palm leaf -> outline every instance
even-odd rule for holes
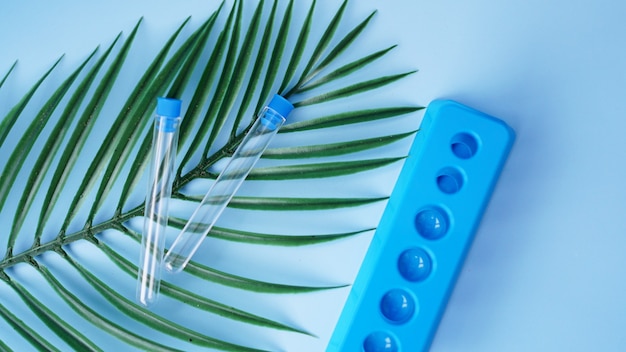
[[[17,64],[17,61],[15,61],[9,69],[5,75],[0,82],[0,88],[2,88],[2,87],[9,76],[14,69]]]
[[[408,72],[399,74],[381,77],[366,81],[357,83],[349,86],[332,91],[323,93],[294,103],[294,107],[300,107],[325,102],[336,99],[343,98],[375,89],[392,83],[415,72]]]
[[[184,22],[169,40],[143,76],[138,85],[120,113],[114,125],[115,127],[104,140],[111,141],[127,141],[123,143],[113,143],[108,145],[117,145],[117,148],[105,148],[100,150],[104,160],[111,159],[105,171],[101,185],[96,194],[96,198],[91,209],[87,222],[91,222],[96,212],[102,204],[104,196],[111,190],[132,150],[140,137],[140,131],[144,130],[149,120],[146,115],[145,111],[151,111],[154,107],[154,95],[161,95],[184,63],[188,56],[189,50],[193,51],[201,43],[196,40],[198,33],[190,37],[177,51],[160,72],[156,74],[172,44],[187,22]],[[189,73],[181,70],[179,75],[180,81],[175,84],[186,81]],[[96,154],[96,160],[102,160]],[[156,75],[152,82],[150,78]],[[134,104],[135,100],[139,103]]]
[[[277,10],[277,2],[274,2],[266,24],[263,31],[263,35],[258,46],[258,50],[255,58],[256,58],[252,71],[248,80],[248,84],[246,88],[242,99],[241,106],[233,122],[230,139],[232,140],[236,139],[237,132],[242,120],[253,97],[255,95],[256,87],[259,81],[266,59],[267,53],[271,45],[269,45],[272,32],[272,28]]]
[[[276,148],[272,148],[265,151],[261,157],[271,159],[315,158],[342,155],[378,148],[403,139],[412,135],[414,131],[404,133],[378,137],[357,140],[338,143],[332,143],[317,145],[299,146]]]
[[[330,82],[348,75],[356,70],[358,70],[382,57],[395,47],[395,45],[386,49],[378,51],[372,54],[354,61],[341,67],[330,73],[311,82],[311,81],[304,84],[299,90],[299,92],[304,92],[318,87],[326,83]]]
[[[40,212],[34,242],[37,243],[43,232],[44,227],[56,202],[82,147],[85,143],[86,139],[94,124],[94,120],[101,108],[100,99],[109,90],[111,71],[103,79],[92,97],[77,124],[80,128],[74,128],[69,141],[60,158],[50,184],[51,186],[46,193],[45,200]],[[70,128],[70,124],[78,113],[78,107],[86,97],[87,90],[94,81],[97,74],[120,37],[119,34],[109,48],[93,67],[89,73],[83,80],[72,96],[62,116],[58,121],[53,133],[49,137],[46,143],[46,150],[51,150],[55,152],[45,157],[43,152],[36,163],[42,168],[36,170],[44,170],[44,173],[31,172],[32,185],[28,191],[33,192],[38,190],[42,182],[40,176],[46,173],[52,162],[52,157],[60,146],[63,138]],[[36,195],[32,192],[29,196],[30,200],[23,200],[29,204]],[[29,207],[19,208],[26,212]],[[25,212],[22,217],[26,216]]]
[[[3,119],[0,123],[0,147],[4,144],[6,138],[19,117],[37,90],[46,78],[54,69],[62,59],[61,56],[54,64],[33,86],[28,92],[11,110]],[[7,75],[12,71],[15,65],[14,64]],[[0,210],[2,207],[4,203],[0,203]],[[2,82],[6,81],[6,76]]]
[[[59,296],[72,307],[75,311],[86,319],[92,322],[100,328],[113,336],[141,349],[153,351],[171,351],[171,348],[154,342],[147,338],[132,332],[104,317],[93,309],[88,306],[61,283],[55,277],[48,269],[43,266],[38,267],[40,272]]]
[[[80,85],[72,95],[63,112],[44,145],[43,150],[50,151],[49,153],[41,153],[37,159],[32,169],[41,171],[37,173],[31,173],[26,183],[23,195],[19,201],[11,232],[11,238],[15,238],[22,226],[38,192],[51,165],[54,157],[77,114],[78,108],[86,96],[86,92],[94,80],[98,71],[111,51],[113,46],[112,44],[109,48],[92,68],[82,81]],[[43,229],[41,226],[36,233],[34,242],[38,242]],[[118,40],[116,39],[113,44]]]
[[[345,0],[333,18],[330,22],[315,48],[313,53],[302,73],[301,77],[296,85],[284,95],[291,96],[296,89],[300,87],[310,79],[312,69],[316,65],[333,38],[336,31],[341,21],[347,5],[347,0]]]
[[[171,284],[165,282],[161,288],[161,293],[167,295],[185,303],[194,305],[197,308],[236,320],[256,325],[270,327],[283,330],[304,333],[305,332],[286,325],[256,316],[211,300]],[[133,276],[139,269],[126,259],[102,242],[98,242],[100,249],[119,267]],[[253,282],[244,278],[238,278],[240,282]],[[224,273],[223,277],[233,277]]]
[[[9,281],[10,286],[14,289],[27,306],[58,336],[62,338],[69,346],[76,350],[102,351],[101,349],[75,328],[66,322],[53,312],[44,304],[38,300],[27,290],[21,285],[13,281]]]
[[[0,304],[0,316],[20,335],[30,342],[31,346],[39,351],[61,351],[55,347],[48,341],[26,324],[3,305]],[[9,351],[12,349],[3,342],[3,349]]]
[[[179,90],[183,89],[184,84],[189,78],[193,72],[193,68],[197,65],[200,58],[200,54],[205,47],[207,42],[207,38],[210,33],[219,12],[219,9],[211,16],[192,38],[195,38],[196,42],[190,52],[189,57],[182,66],[181,72],[187,74],[182,74],[177,77],[168,94],[170,96],[180,96]],[[126,179],[116,210],[118,214],[122,212],[122,208],[128,197],[130,192],[138,183],[149,159],[148,155],[150,151],[151,143],[151,134],[147,133],[143,140],[136,155]],[[186,123],[190,119],[194,120],[192,112],[194,108],[200,105],[196,100],[196,93],[187,111]],[[199,89],[195,91],[197,93],[202,90]]]
[[[5,168],[0,176],[0,209],[8,195],[9,189],[13,186],[18,174],[35,143],[35,141],[42,131],[61,100],[83,68],[95,53],[95,51],[81,64],[77,70],[70,75],[53,94],[43,107],[22,136],[16,146],[7,163],[7,167]],[[9,247],[12,247],[16,236],[23,222],[24,216],[30,205],[24,203],[30,203],[27,198],[22,198],[21,204],[25,211],[17,212],[20,216],[14,220],[13,226],[9,240]],[[34,177],[27,184],[25,190],[25,194],[33,194],[29,192],[37,181]],[[42,161],[38,166],[42,168],[45,161]]]
[[[312,287],[280,284],[260,281],[223,272],[203,265],[191,260],[187,268],[187,272],[208,281],[218,283],[222,285],[260,292],[283,293],[297,293],[308,292],[330,288],[335,288],[339,286],[325,287]],[[121,257],[110,250],[105,248],[98,242],[101,247],[114,261],[128,273],[134,274],[137,270],[131,268],[131,264],[119,260]],[[184,226],[184,220],[173,218],[169,221],[169,226],[180,229]],[[120,230],[128,234],[139,243],[140,235],[124,227]],[[257,236],[264,236],[260,234],[252,234],[248,233],[248,235]],[[274,326],[284,326],[273,321]],[[244,234],[240,230],[239,234]],[[218,227],[215,231],[219,231]],[[342,236],[336,236],[337,238]]]
[[[298,270],[298,265],[281,265],[286,276],[271,270],[274,260],[297,261],[293,258],[278,259],[276,252],[292,256],[305,255],[366,239],[376,224],[350,215],[383,205],[389,194],[369,190],[367,181],[346,196],[327,191],[327,186],[339,180],[367,180],[368,175],[400,167],[405,149],[396,147],[415,134],[415,127],[365,134],[355,132],[331,142],[319,142],[326,136],[367,124],[381,126],[394,119],[410,117],[422,107],[403,104],[380,107],[361,102],[348,106],[333,102],[381,90],[415,71],[398,72],[377,76],[365,67],[388,56],[394,46],[371,48],[354,60],[343,55],[363,43],[375,11],[354,25],[345,20],[349,5],[345,0],[328,18],[317,12],[315,0],[302,8],[292,0],[284,3],[259,1],[252,5],[236,0],[231,4],[223,3],[202,23],[188,33],[189,19],[183,20],[144,68],[132,67],[137,77],[120,77],[135,52],[136,41],[142,40],[139,21],[126,38],[119,34],[103,52],[93,51],[50,93],[41,88],[58,61],[39,79],[0,121],[0,217],[9,224],[0,235],[3,258],[0,262],[0,320],[12,329],[0,336],[0,350],[107,350],[98,337],[104,335],[119,345],[152,351],[204,349],[236,351],[276,350],[282,348],[267,341],[256,341],[246,337],[272,333],[288,336],[307,345],[320,343],[318,332],[286,315],[248,302],[313,298],[347,288],[349,281]],[[144,172],[151,148],[151,119],[157,95],[181,98],[186,102],[180,134],[178,162],[168,229],[173,236],[183,227],[194,208],[249,129],[257,113],[274,92],[281,92],[298,107],[244,184],[244,190],[231,201],[224,216],[208,235],[211,245],[202,248],[179,277],[164,276],[159,305],[152,311],[135,304],[134,292],[145,186]],[[282,226],[262,222],[248,226],[255,218],[277,213],[308,220]],[[314,180],[319,190],[279,192],[283,185]],[[219,257],[231,252],[256,254],[240,257],[249,267]],[[127,98],[109,94],[129,80],[133,83]],[[0,81],[0,89],[6,89],[15,62]],[[114,119],[105,119],[103,111],[118,111]],[[311,106],[327,107],[316,116]],[[42,106],[32,97],[44,94]],[[329,213],[342,220],[327,221]],[[307,222],[325,225],[313,228]],[[33,115],[24,112],[28,109],[38,111]],[[12,309],[16,301],[22,309]]]
[[[327,67],[342,53],[347,50],[354,41],[367,26],[370,21],[375,14],[375,12],[370,15],[343,38],[341,40],[327,55],[322,62],[314,66],[314,69],[306,72],[306,76],[301,80],[302,84],[297,86],[300,87],[311,79]]]

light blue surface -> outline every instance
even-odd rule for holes
[[[429,105],[420,128],[420,134],[416,137],[354,284],[327,350],[332,352],[355,351],[362,347],[368,352],[424,351],[428,349],[476,231],[514,140],[514,133],[501,121],[451,101],[435,101]]]
[[[517,133],[516,143],[487,210],[432,345],[432,351],[591,351],[621,351],[626,343],[626,280],[626,188],[622,185],[626,175],[626,99],[626,20],[626,2],[608,0],[499,2],[482,0],[464,1],[352,1],[349,15],[358,18],[373,8],[379,8],[375,21],[377,31],[367,33],[373,44],[399,43],[394,55],[396,67],[420,69],[419,73],[394,86],[396,90],[378,98],[425,104],[437,98],[450,98],[505,120]],[[0,72],[5,72],[16,59],[20,59],[14,75],[6,82],[14,88],[0,96],[0,114],[5,115],[12,103],[64,52],[62,67],[66,73],[100,43],[108,43],[120,29],[130,30],[141,15],[146,16],[142,33],[148,38],[162,38],[191,13],[197,25],[218,2],[188,1],[173,6],[169,1],[124,2],[117,0],[99,3],[64,1],[49,3],[26,1],[4,3],[0,16]],[[319,0],[320,6],[336,7],[336,2]],[[146,48],[159,43],[146,40]]]

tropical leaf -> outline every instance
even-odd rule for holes
[[[331,143],[318,145],[300,146],[276,148],[272,148],[265,151],[262,156],[263,158],[274,159],[312,158],[333,156],[349,154],[381,147],[403,139],[414,133],[414,131],[404,133],[357,140],[338,143]]]
[[[35,84],[21,100],[12,109],[3,119],[0,123],[0,146],[3,145],[13,126],[39,87],[45,79],[53,70],[62,59],[61,56],[55,63]],[[14,64],[9,71],[5,77],[2,81],[3,85],[6,79],[15,66]],[[3,203],[0,203],[0,208],[2,207]]]
[[[0,321],[6,328],[0,338],[0,350],[108,350],[133,348],[154,351],[202,349],[236,351],[261,351],[285,349],[267,339],[253,339],[272,333],[308,346],[323,346],[328,336],[289,316],[289,308],[277,309],[286,302],[346,292],[353,277],[325,275],[303,260],[359,243],[376,229],[376,217],[361,215],[384,206],[389,192],[372,186],[371,175],[400,167],[410,139],[415,133],[418,117],[409,129],[387,127],[395,120],[413,118],[421,107],[404,103],[375,106],[360,97],[381,91],[416,71],[393,71],[378,75],[367,68],[391,54],[395,45],[368,48],[366,37],[374,22],[375,11],[353,24],[348,20],[349,2],[345,1],[331,13],[319,11],[315,0],[309,3],[268,1],[250,3],[237,0],[223,3],[195,29],[184,18],[144,68],[128,58],[146,54],[135,49],[142,39],[141,18],[127,36],[120,34],[102,51],[97,48],[68,73],[55,62],[0,120],[0,218],[5,224],[0,235]],[[245,182],[182,275],[164,275],[159,303],[152,311],[137,304],[134,297],[146,185],[144,171],[149,160],[153,111],[158,96],[181,98],[184,104],[167,240],[170,244],[250,128],[258,111],[279,91],[297,107]],[[15,63],[0,78],[0,92],[9,88]],[[325,254],[324,261],[336,267],[344,265],[341,255]],[[52,73],[66,77],[51,91],[45,87]],[[117,89],[131,86],[126,97],[111,93]],[[340,104],[349,99],[359,99],[359,104]],[[337,183],[350,183],[338,193]],[[115,110],[114,119],[103,116]],[[137,74],[122,77],[121,71]]]
[[[13,70],[17,64],[17,61],[15,61],[11,67],[10,67],[8,71],[2,79],[1,81],[0,79],[0,88],[2,88],[2,87],[9,76],[10,74]]]
[[[32,122],[20,139],[9,159],[5,168],[0,176],[0,208],[8,196],[8,191],[13,185],[22,166],[34,144],[53,112],[80,72],[95,53],[94,51],[88,58],[67,80],[56,90],[40,111],[38,115]],[[25,212],[29,209],[32,198],[22,197],[20,204],[25,210],[18,213],[19,217],[14,220],[13,227],[9,239],[9,246],[12,247],[15,238],[20,229],[24,219]],[[25,194],[33,194],[31,191],[33,187],[38,187],[39,183],[36,178],[43,174],[41,172],[28,180],[25,190]],[[47,167],[44,157],[37,162],[40,170]],[[57,128],[58,134],[62,133],[59,128]],[[57,134],[54,138],[58,138]]]

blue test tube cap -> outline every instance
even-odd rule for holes
[[[161,120],[162,121],[159,128],[162,132],[167,132],[169,133],[177,131],[181,109],[181,100],[177,99],[160,97],[157,100],[157,105],[156,114],[162,117]]]
[[[286,118],[294,108],[294,106],[286,99],[278,94],[276,94],[272,99],[268,105],[268,107],[272,109],[278,113],[282,116]]]
[[[181,108],[181,100],[177,99],[161,97],[157,97],[157,107],[156,111],[157,115],[175,118],[180,116]]]

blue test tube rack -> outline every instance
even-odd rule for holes
[[[420,127],[401,172],[329,343],[327,352],[357,351],[370,352],[410,352],[423,351],[429,348],[482,216],[513,143],[515,133],[500,120],[450,100],[438,100],[429,104]]]

